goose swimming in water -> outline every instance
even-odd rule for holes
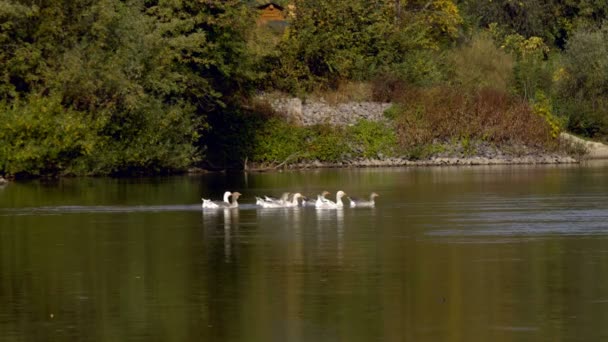
[[[268,197],[264,199],[260,198],[261,197],[256,197],[256,204],[261,206],[264,208],[276,208],[297,207],[299,204],[299,198],[304,197],[299,193],[293,194],[291,201],[289,199],[288,193],[284,193],[281,199],[279,200],[270,201]]]
[[[222,202],[218,201],[213,201],[209,199],[206,199],[202,198],[203,203],[202,204],[202,208],[217,208],[224,207],[224,205],[230,205],[229,199],[232,194],[230,191],[226,191],[223,196],[223,200]]]
[[[285,192],[287,193],[283,193],[280,199],[275,198],[266,196],[263,197],[265,198],[260,197],[256,197],[256,205],[258,205],[264,208],[277,208],[284,207],[285,205],[288,201],[289,193]]]
[[[326,204],[329,200],[324,197],[329,194],[331,194],[327,191],[323,191],[321,194],[317,195],[317,199],[313,201],[314,200],[309,200],[304,203],[308,206],[311,206],[320,207]]]
[[[370,198],[369,201],[352,197],[354,198],[348,197],[350,201],[350,206],[351,208],[360,207],[364,207],[371,208],[375,207],[375,201],[374,199],[379,196],[377,193],[373,192],[370,194]]]
[[[238,208],[239,205],[237,201],[238,199],[241,195],[241,193],[237,192],[233,192],[230,197],[231,197],[231,201],[229,203],[223,202],[215,203],[219,205],[215,208],[219,208],[228,209],[234,208]]]
[[[343,191],[341,190],[336,193],[336,202],[326,199],[324,197],[319,196],[315,206],[316,208],[325,209],[334,209],[343,208],[344,204],[343,206],[342,198],[347,194]],[[328,193],[325,190],[324,194]]]
[[[226,207],[223,208],[238,208],[239,205],[237,201],[238,199],[242,194],[238,192],[233,192],[231,196],[231,200],[230,204]],[[225,205],[225,203],[221,203],[224,205]]]
[[[304,197],[299,193],[295,193],[292,197],[292,199],[291,201],[287,201],[285,204],[286,207],[297,207],[299,204],[299,199]]]

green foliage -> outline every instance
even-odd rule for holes
[[[335,162],[358,158],[372,158],[394,155],[398,141],[393,128],[384,123],[361,120],[352,126],[342,127],[325,124],[310,126],[299,126],[291,123],[274,113],[267,103],[261,102],[248,103],[248,111],[239,110],[210,117],[211,129],[205,138],[208,147],[207,154],[209,166],[222,165],[237,167],[242,166],[245,160],[266,165],[277,165],[284,162],[312,161]]]
[[[449,41],[455,37],[456,27],[461,20],[456,6],[449,0],[437,0],[429,2],[408,2],[396,7],[394,0],[354,1],[339,0],[330,2],[309,0],[296,2],[296,13],[289,28],[287,37],[280,45],[280,56],[277,63],[278,67],[272,75],[273,84],[282,89],[296,93],[300,91],[313,89],[318,85],[334,87],[343,79],[365,80],[388,70],[394,71],[406,80],[423,83],[422,80],[439,78],[437,67],[433,62],[436,58],[429,52],[437,50],[444,41]]]
[[[34,96],[24,101],[17,101],[10,106],[5,103],[0,106],[0,170],[15,175],[28,174],[32,175],[55,174],[65,171],[70,172],[76,165],[76,160],[93,154],[97,139],[90,126],[103,125],[102,121],[88,122],[80,112],[63,109],[58,96],[46,97]]]
[[[486,27],[496,22],[505,35],[518,34],[524,37],[540,37],[552,46],[562,49],[569,40],[571,32],[584,27],[597,27],[608,18],[608,3],[604,1],[583,1],[541,0],[514,1],[510,0],[461,0],[460,6],[474,26]]]
[[[199,160],[201,155],[197,146],[208,127],[206,120],[210,113],[222,111],[249,91],[258,74],[247,57],[246,33],[254,20],[251,9],[240,1],[171,2],[165,1],[76,0],[67,2],[40,2],[35,5],[28,1],[0,2],[0,43],[7,48],[0,52],[0,98],[6,101],[5,108],[37,108],[37,103],[27,104],[28,99],[53,102],[56,113],[76,113],[89,129],[88,135],[94,137],[96,153],[88,155],[70,153],[71,163],[54,161],[54,154],[40,154],[38,164],[49,164],[44,170],[31,163],[32,170],[16,166],[4,172],[36,173],[47,172],[90,174],[104,174],[182,170]]]
[[[383,116],[387,118],[388,119],[393,120],[397,118],[399,114],[403,109],[397,104],[390,104],[392,105],[383,112]]]
[[[40,81],[44,68],[44,63],[41,48],[33,43],[31,39],[33,29],[30,22],[35,20],[40,13],[39,8],[35,6],[29,6],[16,2],[0,1],[0,46],[3,46],[0,50],[0,100],[10,100],[18,98],[21,92],[27,92]]]
[[[539,91],[535,97],[535,102],[533,105],[533,109],[534,113],[544,118],[546,122],[549,126],[550,132],[552,138],[557,139],[562,129],[562,125],[560,121],[553,113],[553,108],[552,104],[550,100],[543,92]]]
[[[334,162],[341,161],[350,157],[351,150],[346,138],[346,133],[344,129],[339,127],[334,127],[327,125],[318,125],[311,127],[308,131],[307,138],[308,142],[307,147],[307,160],[318,160],[324,162]]]
[[[532,37],[527,39],[518,34],[513,34],[505,37],[503,48],[511,52],[516,56],[517,60],[514,72],[517,90],[526,99],[533,99],[535,93],[548,91],[551,87],[552,64],[548,63],[545,57],[549,54],[549,48],[540,37]]]
[[[608,25],[604,25],[599,29],[590,30],[582,29],[574,32],[563,57],[562,67],[554,75],[557,87],[559,111],[569,119],[568,127],[571,131],[591,137],[608,137]]]
[[[253,149],[251,157],[253,161],[262,162],[281,162],[289,158],[304,157],[304,148],[306,143],[304,133],[304,129],[289,124],[285,121],[277,117],[273,117],[264,123],[261,128],[257,130],[253,142]]]
[[[449,58],[453,66],[453,74],[452,83],[462,86],[466,89],[473,90],[490,87],[503,92],[508,91],[513,81],[513,74],[514,62],[513,57],[496,46],[495,43],[488,33],[483,31],[474,35],[469,43],[452,51]]]
[[[360,120],[354,125],[347,128],[347,135],[357,156],[361,156],[367,158],[373,158],[381,156],[390,156],[394,154],[395,148],[397,145],[397,138],[393,129],[387,125],[383,123],[366,120]]]
[[[138,107],[134,112],[123,112],[109,117],[106,124],[99,131],[99,143],[96,149],[98,152],[86,159],[88,171],[97,174],[136,173],[156,173],[183,170],[197,161],[199,157],[199,152],[195,144],[199,137],[196,129],[199,125],[197,119],[193,117],[191,107],[175,105],[168,107],[158,100],[150,98],[147,105]]]
[[[7,173],[16,175],[75,174],[109,174],[142,172],[146,173],[185,169],[195,161],[197,153],[193,143],[197,136],[189,121],[183,118],[184,113],[175,108],[167,110],[158,100],[150,99],[150,104],[137,113],[130,113],[119,118],[106,114],[98,115],[94,117],[82,112],[64,108],[59,96],[31,96],[31,97],[0,108],[0,161],[0,169]]]

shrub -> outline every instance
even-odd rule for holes
[[[108,113],[106,123],[99,128],[96,149],[96,153],[85,158],[87,172],[99,174],[163,173],[184,170],[200,158],[200,154],[195,144],[199,137],[197,132],[201,125],[200,120],[194,117],[191,106],[177,104],[172,106],[163,104],[160,100],[146,97],[146,102],[130,110]]]
[[[468,89],[478,89],[490,87],[500,91],[507,92],[512,81],[514,62],[512,57],[497,47],[489,34],[482,32],[472,37],[470,43],[452,51],[447,59],[451,62],[453,70],[453,80],[454,84],[462,86]]]
[[[2,125],[0,132],[0,169],[7,173],[19,176],[29,175],[33,176],[53,174],[90,174],[147,173],[182,170],[194,162],[198,154],[193,142],[198,138],[196,131],[198,124],[191,116],[187,107],[162,105],[159,100],[149,99],[148,104],[130,112],[99,112],[93,115],[63,107],[59,96],[44,97],[35,95],[25,100],[18,101],[11,105],[0,105],[0,121]]]
[[[575,133],[581,134],[590,137],[607,139],[608,135],[608,89],[608,48],[606,44],[608,37],[608,24],[604,24],[600,29],[593,30],[583,29],[574,32],[567,46],[563,60],[563,66],[555,76],[557,84],[558,100],[558,111],[568,118],[568,129]]]
[[[307,129],[307,143],[308,159],[311,160],[319,160],[325,162],[335,162],[343,160],[350,156],[352,152],[348,143],[347,144],[346,135],[344,129],[340,127],[336,127],[328,125],[315,125]]]
[[[75,165],[78,158],[90,156],[93,152],[96,141],[95,131],[90,126],[83,113],[64,109],[61,105],[59,96],[50,97],[32,96],[28,100],[17,101],[10,105],[0,104],[0,170],[9,174],[18,175],[31,175],[54,174],[62,172],[70,173]]]
[[[290,158],[295,158],[305,156],[304,150],[305,144],[304,132],[302,128],[296,127],[277,117],[273,117],[262,124],[260,129],[256,131],[253,142],[253,151],[250,159],[259,162],[282,162]]]
[[[352,147],[351,149],[355,152],[357,157],[361,157],[370,158],[382,156],[389,156],[394,154],[397,140],[394,130],[386,124],[367,120],[360,120],[353,126],[347,128],[347,133]]]
[[[562,130],[563,124],[553,113],[553,107],[551,102],[549,98],[541,91],[537,91],[533,105],[533,109],[534,113],[540,116],[545,120],[549,127],[551,136],[552,138],[557,139],[561,130]]]
[[[549,126],[543,117],[536,115],[527,103],[520,99],[492,89],[483,89],[477,92],[468,94],[463,92],[459,89],[451,87],[433,87],[435,88],[411,90],[405,94],[400,105],[403,110],[396,120],[397,129],[400,145],[406,149],[419,145],[431,144],[437,141],[444,142],[454,139],[461,139],[484,140],[497,143],[521,143],[534,146],[542,147],[550,145],[552,141]]]

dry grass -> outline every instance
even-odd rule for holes
[[[403,93],[398,102],[401,104],[402,112],[397,119],[397,127],[400,144],[406,148],[437,142],[444,142],[456,139],[468,139],[488,141],[498,144],[518,143],[533,147],[545,148],[553,143],[550,134],[550,128],[543,118],[535,114],[526,102],[503,92],[487,88],[468,94],[455,87],[435,87],[426,89],[413,89]]]

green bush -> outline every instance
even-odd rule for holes
[[[467,89],[478,89],[491,87],[503,92],[507,92],[512,83],[514,62],[513,57],[497,47],[489,34],[484,32],[476,34],[472,37],[470,43],[451,51],[448,59],[452,63],[453,72],[452,82]]]
[[[76,164],[76,159],[90,156],[94,151],[97,140],[94,129],[90,129],[91,123],[87,121],[82,113],[70,110],[64,110],[58,97],[49,97],[31,96],[28,101],[17,101],[10,105],[4,104],[0,105],[0,171],[14,175],[31,175],[54,174],[62,172],[71,173]],[[93,126],[101,123],[95,122]]]
[[[304,127],[289,123],[266,106],[252,103],[250,112],[237,111],[212,118],[210,122],[213,128],[206,136],[209,148],[207,155],[212,165],[221,165],[239,168],[246,159],[254,163],[277,165],[283,162],[311,161],[336,162],[356,158],[370,158],[394,155],[397,144],[397,138],[395,132],[388,124],[363,120],[350,127],[339,127],[326,124]]]
[[[44,97],[40,96],[30,96],[29,98],[15,102],[11,105],[0,105],[0,171],[17,176],[33,176],[53,174],[73,174],[78,175],[93,174],[150,173],[183,170],[196,161],[198,154],[194,143],[198,137],[196,130],[198,126],[187,107],[176,106],[170,107],[163,105],[158,100],[148,99],[148,104],[132,112],[102,112],[92,115],[66,108],[61,103],[59,96]]]
[[[303,129],[289,124],[280,118],[275,117],[270,119],[263,124],[261,128],[256,131],[253,143],[253,152],[251,156],[252,160],[259,162],[282,162],[290,158],[300,158],[305,155],[304,150],[305,144],[304,133]]]
[[[106,123],[99,129],[96,149],[96,153],[85,158],[86,172],[99,174],[163,173],[184,170],[200,159],[200,154],[195,144],[199,136],[197,131],[201,124],[189,106],[181,105],[168,106],[156,99],[148,98],[146,104],[142,104],[133,110],[109,114]]]
[[[354,125],[347,128],[347,133],[352,147],[351,149],[356,152],[356,156],[359,157],[372,158],[382,156],[389,156],[393,155],[397,144],[397,138],[393,129],[386,124],[367,120],[360,120]]]
[[[563,59],[563,66],[554,76],[557,82],[558,96],[558,111],[568,118],[568,129],[575,133],[594,138],[608,138],[608,97],[608,47],[606,43],[608,39],[608,24],[604,24],[600,29],[582,29],[574,32],[568,44]]]
[[[344,129],[340,127],[336,127],[328,125],[318,125],[307,128],[307,142],[308,160],[317,160],[325,162],[336,162],[348,159],[352,152],[349,145],[346,140],[346,135]]]

